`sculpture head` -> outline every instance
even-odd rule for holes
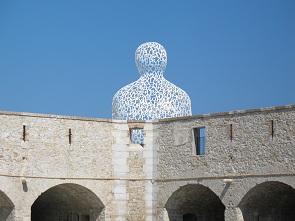
[[[135,59],[136,65],[141,76],[147,74],[159,74],[163,75],[164,72],[166,68],[167,62],[167,54],[165,49],[161,44],[154,42],[148,42],[143,44],[138,47],[135,53]]]

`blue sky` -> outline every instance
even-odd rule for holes
[[[138,79],[139,75],[134,62],[134,54],[137,47],[144,42],[155,41],[163,45],[168,53],[168,64],[164,77],[189,93],[192,102],[193,115],[226,111],[295,104],[295,0],[238,0],[150,1],[113,1],[79,1],[73,0],[27,1],[1,0],[0,7],[0,110],[80,116],[100,118],[111,118],[111,105],[113,95],[122,87]]]

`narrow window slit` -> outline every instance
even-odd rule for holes
[[[23,125],[23,140],[25,143],[26,139],[26,125]]]
[[[271,129],[270,127],[271,131],[271,136],[273,140],[274,134],[274,122],[272,119],[270,122],[271,126],[270,124]]]
[[[234,125],[230,124],[230,139],[232,142],[233,138],[233,126]]]
[[[68,135],[69,141],[69,145],[71,145],[72,141],[72,133],[70,128],[69,130],[69,134]]]

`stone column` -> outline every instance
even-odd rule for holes
[[[238,206],[236,209],[237,219],[237,221],[244,221],[243,215],[241,210]]]
[[[126,121],[119,121],[114,123],[114,129],[112,133],[113,139],[114,137],[114,142],[112,146],[113,156],[113,177],[118,179],[122,178],[125,179],[126,175],[129,170],[127,163],[127,159],[129,156],[128,148],[127,146],[129,142],[128,131],[129,130]],[[127,203],[129,198],[126,187],[128,182],[125,180],[115,180],[114,183],[113,192],[114,196],[112,204],[112,208],[110,210],[111,221],[122,221],[126,220],[126,215],[128,211],[127,208]]]
[[[156,221],[157,219],[156,215],[157,207],[158,184],[158,183],[153,180],[153,179],[158,178],[157,166],[158,162],[158,154],[157,156],[158,149],[158,145],[155,138],[158,136],[157,133],[156,127],[154,124],[150,123],[146,123],[144,128],[145,132],[145,144],[143,156],[145,160],[145,166],[144,170],[146,178],[150,178],[151,180],[145,182],[145,221]]]
[[[225,221],[244,221],[244,219],[241,211],[239,207],[226,207],[225,212]]]
[[[11,214],[8,218],[7,221],[31,221],[31,210],[30,206],[28,209],[24,204],[22,207],[21,205],[21,208],[17,206],[14,208],[14,212],[13,210]]]

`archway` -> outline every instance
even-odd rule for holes
[[[239,205],[240,209],[241,209],[244,221],[295,221],[295,190],[290,186],[286,184],[280,182],[274,181],[265,182],[258,185],[253,188],[244,196]]]
[[[102,220],[101,213],[104,208],[104,206],[100,199],[90,190],[82,186],[75,184],[63,184],[52,187],[40,195],[33,204],[31,208],[31,221],[50,221],[54,220],[61,221],[91,221]]]
[[[196,220],[200,221],[209,220],[220,221],[224,221],[224,215],[225,207],[222,203],[218,196],[211,190],[209,188],[199,184],[189,184],[182,187],[177,190],[171,195],[166,203],[165,207],[168,213],[169,219],[171,221],[194,221]]]
[[[12,220],[11,214],[13,210],[14,206],[14,205],[11,200],[10,200],[6,194],[1,191],[0,192],[0,220],[4,220],[4,221],[8,220]]]

